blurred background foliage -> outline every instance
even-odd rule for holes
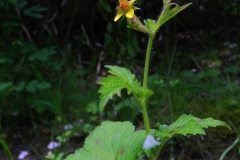
[[[71,123],[77,126],[71,134],[67,134],[69,138],[76,132],[80,133],[80,137],[84,137],[97,125],[106,119],[115,120],[129,120],[135,123],[138,128],[143,127],[140,110],[135,101],[124,92],[122,98],[116,97],[108,104],[106,111],[100,115],[98,111],[98,91],[97,79],[108,74],[103,66],[107,64],[127,67],[141,80],[148,36],[126,28],[126,20],[120,19],[117,23],[113,22],[117,0],[90,0],[86,1],[80,0],[54,0],[50,1],[38,0],[0,0],[0,119],[1,125],[0,134],[9,144],[11,150],[15,151],[14,146],[21,144],[26,137],[45,137],[46,141],[64,133],[60,126]],[[240,122],[238,117],[240,110],[239,62],[240,54],[239,50],[240,34],[240,0],[174,0],[180,5],[191,2],[191,6],[163,26],[155,39],[150,66],[150,73],[149,88],[154,90],[155,94],[149,101],[149,113],[152,118],[152,125],[160,121],[168,124],[184,113],[190,113],[203,118],[209,116],[223,120],[232,125],[236,130],[226,132],[220,129],[222,145],[211,150],[214,145],[218,143],[214,131],[208,138],[209,144],[202,140],[202,148],[206,147],[208,151],[196,156],[205,159],[210,159],[230,145],[239,131]],[[137,0],[136,6],[142,9],[135,12],[141,20],[149,18],[156,19],[162,8],[162,0]],[[185,140],[183,150],[174,152],[174,143],[170,143],[171,156],[186,159],[182,154],[186,152]],[[239,147],[236,147],[232,155],[233,159],[239,158]],[[191,160],[199,148],[193,148],[188,154]],[[40,145],[34,152],[45,153],[44,147]],[[17,140],[17,144],[10,145],[14,136]],[[75,140],[77,145],[84,140],[80,138],[80,140]],[[38,141],[43,145],[45,141]]]

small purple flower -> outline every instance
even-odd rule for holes
[[[69,130],[73,128],[74,127],[70,124],[68,124],[64,126],[64,130]]]
[[[28,151],[20,151],[22,152],[18,155],[18,159],[20,160],[24,160],[23,159],[30,154],[29,153]]]
[[[47,148],[51,150],[60,146],[61,146],[61,143],[53,141],[52,141],[48,144]]]

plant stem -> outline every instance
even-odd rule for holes
[[[168,139],[165,139],[161,141],[161,145],[159,146],[157,146],[155,153],[156,154],[151,154],[152,158],[151,156],[152,160],[156,160],[157,159],[159,155],[161,150],[162,150],[162,148],[165,144],[167,140]]]
[[[148,117],[146,106],[146,100],[144,100],[143,104],[140,106],[142,106],[142,110],[144,123],[145,128],[146,132],[146,135],[149,135],[150,133],[150,127]]]
[[[145,63],[144,74],[143,85],[143,89],[147,89],[148,73],[149,69],[149,65],[151,50],[154,37],[154,34],[148,34],[150,35],[149,39],[148,44],[146,55]],[[150,135],[150,127],[148,117],[146,106],[146,99],[145,99],[143,100],[142,101],[142,106],[141,104],[142,109],[144,124],[147,136],[149,133]]]
[[[150,34],[149,41],[148,40],[148,45],[146,55],[145,64],[144,73],[143,88],[146,89],[147,89],[148,74],[149,69],[149,65],[151,50],[154,37],[154,35],[152,34]]]
[[[0,147],[2,145],[4,151],[6,155],[6,157],[7,155],[10,160],[14,160],[14,158],[8,146],[5,138],[4,137],[4,136],[3,137],[3,138],[0,139]],[[5,134],[3,134],[2,125],[0,122],[0,134],[1,135],[3,135]],[[0,121],[1,123],[1,118],[0,116]]]

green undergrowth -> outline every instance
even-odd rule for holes
[[[102,69],[95,71],[96,66],[117,62],[122,66],[128,66],[136,75],[137,79],[141,80],[139,71],[142,66],[141,59],[145,57],[144,49],[140,46],[145,46],[146,39],[137,40],[139,35],[126,28],[124,23],[120,21],[116,25],[109,21],[115,11],[110,6],[115,5],[115,0],[101,0],[97,3],[88,3],[93,8],[97,8],[100,12],[97,16],[95,21],[89,17],[89,9],[83,11],[73,0],[71,5],[77,8],[65,16],[57,4],[51,9],[52,4],[49,0],[48,5],[34,3],[28,0],[7,0],[6,2],[0,1],[1,15],[2,22],[0,26],[2,33],[0,41],[0,124],[1,128],[0,135],[0,147],[11,160],[13,147],[23,143],[29,151],[37,155],[39,159],[44,159],[48,152],[45,145],[51,140],[62,142],[61,147],[53,151],[52,155],[59,156],[66,155],[83,145],[84,138],[97,126],[102,122],[107,120],[118,121],[130,121],[134,123],[137,129],[143,129],[143,124],[140,111],[137,103],[133,97],[127,98],[127,91],[122,91],[122,98],[115,97],[108,103],[104,112],[99,114],[98,104],[99,95],[97,91],[100,86],[96,84],[96,76],[105,76],[106,70]],[[227,25],[222,25],[213,32],[211,28],[204,28],[209,31],[203,35],[198,35],[200,27],[193,30],[185,27],[190,24],[184,20],[182,24],[181,19],[185,20],[192,16],[196,19],[194,14],[185,14],[180,20],[176,19],[161,30],[159,40],[153,52],[153,57],[150,63],[156,73],[149,77],[149,89],[154,91],[148,106],[151,126],[159,121],[166,124],[170,124],[182,114],[191,114],[199,118],[210,117],[222,120],[231,125],[232,130],[226,130],[221,128],[208,130],[206,136],[202,136],[183,138],[177,136],[164,147],[163,154],[165,159],[218,159],[225,149],[230,146],[239,135],[240,91],[239,72],[239,51],[235,48],[229,48],[233,44],[239,44],[235,37],[227,34],[223,29],[231,31]],[[215,48],[223,42],[213,40],[214,35],[219,38],[219,33],[224,34],[224,38],[231,37],[222,50],[210,49],[206,51],[200,52],[196,50],[209,47]],[[238,6],[234,3],[228,6],[222,1],[212,3],[214,7],[220,3],[225,10],[222,16],[228,20],[228,14],[235,15],[232,19],[236,19],[237,12],[225,12]],[[59,20],[64,21],[66,16],[78,23],[82,15],[88,20],[79,26],[71,28],[72,24],[67,22],[62,25],[57,25]],[[239,143],[230,150],[226,157],[230,160],[240,159]],[[195,7],[191,7],[202,15],[200,19],[206,19],[204,15],[208,17],[209,13],[199,7],[200,11]],[[63,42],[60,36],[54,34],[56,30],[66,34],[67,41]],[[50,11],[60,13],[54,21],[51,16],[47,16]],[[100,32],[88,26],[90,20],[92,25],[105,29]],[[67,130],[62,128],[66,125],[72,125],[73,129]],[[181,48],[184,52],[187,48],[187,53],[174,53]],[[176,35],[183,35],[183,37],[176,40]],[[147,6],[138,12],[151,8]],[[212,13],[211,24],[213,19],[217,20]],[[172,39],[168,39],[166,35],[171,35]],[[98,13],[94,9],[91,14]],[[184,43],[192,40],[192,44]],[[154,3],[149,6],[159,6]],[[160,52],[167,52],[164,54],[157,54]],[[182,27],[187,29],[186,34]],[[144,3],[140,0],[138,4]],[[160,40],[163,36],[164,42]],[[80,31],[84,35],[79,35]],[[172,54],[168,54],[173,49]],[[195,71],[191,70],[195,66]]]
[[[238,66],[233,66],[223,69],[225,70],[215,69],[209,69],[205,71],[194,73],[189,70],[187,71],[178,72],[172,71],[174,76],[167,78],[157,74],[151,75],[149,78],[149,88],[153,89],[154,92],[149,103],[149,112],[157,119],[159,113],[163,118],[166,117],[166,122],[170,122],[180,114],[189,113],[198,115],[203,117],[207,115],[213,117],[219,117],[225,113],[229,111],[234,111],[233,114],[239,112],[239,107],[238,107],[240,103],[239,99],[240,93],[239,81],[237,77],[238,72]],[[136,102],[132,98],[128,98],[122,102],[118,103],[120,98],[114,98],[108,105],[107,108],[112,108],[108,106],[113,106],[114,110],[108,110],[109,113],[118,112],[119,119],[122,117],[121,113],[129,106],[128,112],[130,112],[128,118],[126,114],[124,118],[130,120],[135,119],[138,115],[139,108],[136,106]],[[122,98],[125,94],[123,91]]]
[[[191,114],[198,117],[211,117],[222,120],[233,125],[230,126],[239,126],[239,118],[238,114],[240,111],[239,105],[240,87],[237,80],[238,66],[232,66],[224,70],[216,69],[210,69],[203,72],[193,73],[190,71],[177,72],[179,71],[172,71],[172,75],[167,78],[157,74],[151,75],[149,81],[149,88],[153,89],[155,94],[151,97],[151,103],[149,103],[149,114],[152,118],[151,125],[161,120],[157,117],[161,117],[162,124],[170,124],[182,114]],[[106,110],[99,116],[98,105],[98,94],[95,94],[99,86],[93,85],[91,89],[83,90],[82,87],[77,88],[73,85],[68,87],[74,94],[70,95],[64,92],[64,86],[58,93],[66,98],[61,103],[69,106],[64,110],[60,110],[64,118],[55,115],[54,118],[50,116],[40,116],[33,118],[30,123],[37,124],[45,124],[47,134],[42,134],[49,138],[49,133],[52,133],[51,140],[62,140],[55,138],[61,136],[65,139],[62,149],[58,149],[55,154],[69,151],[66,147],[70,142],[73,148],[79,148],[80,141],[83,141],[85,136],[89,133],[99,124],[105,120],[124,121],[129,120],[133,122],[137,128],[141,128],[142,124],[140,110],[134,99],[128,98],[122,102],[120,97],[113,98],[106,106]],[[211,129],[207,131],[207,135],[187,138],[175,137],[173,141],[169,141],[162,151],[162,156],[166,158],[174,157],[178,159],[194,158],[194,156],[206,159],[210,156],[216,156],[221,154],[235,139],[237,135],[235,131],[231,130],[220,129]],[[232,149],[233,154],[227,155],[227,157],[233,157],[233,159],[239,156],[238,150],[239,146]],[[59,128],[63,127],[66,123],[75,126],[72,130],[68,131]],[[31,130],[36,136],[41,137],[41,133]],[[47,151],[39,149],[39,154],[44,155]],[[123,99],[126,95],[126,91],[122,91]],[[69,79],[72,83],[75,79]],[[43,144],[39,146],[45,147]],[[86,81],[86,88],[88,84]],[[204,152],[207,150],[209,153]],[[40,140],[38,143],[41,144]],[[200,150],[203,152],[198,152]]]

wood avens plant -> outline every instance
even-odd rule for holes
[[[108,121],[104,122],[93,131],[86,139],[83,147],[67,157],[66,160],[139,160],[146,156],[151,160],[157,160],[161,150],[166,142],[176,134],[186,136],[188,135],[205,134],[204,128],[222,126],[230,128],[226,123],[221,121],[210,118],[202,119],[197,118],[192,115],[183,115],[170,125],[164,125],[157,123],[158,129],[150,129],[149,120],[147,110],[147,105],[146,100],[154,93],[147,87],[149,64],[150,56],[153,40],[158,30],[164,23],[189,6],[191,3],[181,6],[168,0],[163,0],[164,7],[157,21],[149,19],[144,20],[144,25],[134,13],[138,8],[134,6],[135,0],[118,0],[119,3],[117,7],[117,14],[114,20],[115,22],[122,16],[126,17],[128,23],[127,27],[145,33],[149,35],[148,47],[147,47],[143,82],[143,86],[128,69],[122,67],[106,65],[105,67],[109,69],[109,75],[98,81],[101,86],[99,90],[100,96],[100,102],[99,104],[100,112],[102,112],[107,102],[115,95],[121,96],[121,90],[126,89],[128,94],[132,94],[140,106],[142,111],[145,130],[141,130],[135,131],[135,128],[131,122],[114,122]]]

